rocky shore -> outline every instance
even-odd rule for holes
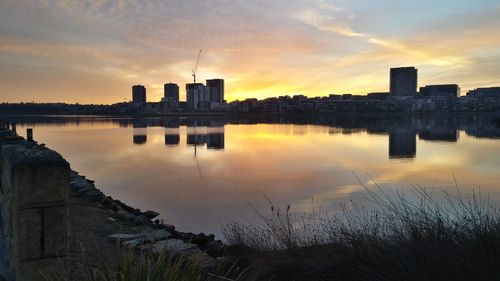
[[[209,270],[217,267],[224,262],[223,252],[226,246],[212,234],[207,235],[203,233],[196,234],[178,231],[175,226],[167,224],[157,218],[159,213],[149,210],[144,211],[131,207],[120,201],[106,195],[96,187],[94,181],[90,180],[72,170],[70,177],[70,249],[69,257],[70,265],[70,281],[82,280],[89,266],[98,266],[103,263],[110,264],[117,260],[117,248],[130,248],[138,251],[149,250],[158,253],[165,251],[171,256],[181,256],[194,263],[203,269]]]

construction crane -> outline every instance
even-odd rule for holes
[[[203,49],[200,49],[198,55],[195,67],[194,68],[192,71],[192,74],[194,83],[196,83],[196,73],[200,57],[202,50]]]
[[[194,149],[194,155],[193,157],[196,163],[196,165],[201,179],[202,178],[203,180],[203,175],[201,170],[197,156],[197,144],[198,140],[195,140]],[[192,70],[193,82],[195,85],[196,81],[196,73],[202,49],[200,49],[198,55],[196,63],[194,69]],[[195,122],[194,130],[196,136],[196,124]]]

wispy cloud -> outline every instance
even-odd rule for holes
[[[499,67],[500,55],[496,50],[500,42],[498,4],[481,0],[472,9],[468,2],[441,3],[428,13],[417,13],[400,5],[393,6],[400,14],[395,26],[395,16],[382,8],[389,3],[383,0],[377,2],[312,0],[239,1],[219,0],[196,1],[192,0],[150,1],[115,0],[70,1],[42,0],[33,1],[21,0],[0,2],[0,82],[9,90],[0,94],[0,100],[46,100],[115,102],[130,96],[130,84],[143,82],[149,89],[149,99],[158,101],[162,94],[160,84],[171,81],[183,84],[191,80],[190,74],[198,49],[204,49],[199,70],[200,79],[216,76],[226,79],[228,100],[253,96],[262,97],[299,92],[309,95],[321,95],[333,92],[365,93],[371,91],[387,89],[387,73],[389,67],[403,65],[419,66],[422,83],[456,82],[467,88],[499,82],[492,73]],[[56,88],[52,76],[66,79]],[[31,80],[37,81],[36,86],[23,82]],[[420,6],[431,3],[426,0]]]

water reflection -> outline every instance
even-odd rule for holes
[[[333,135],[339,133],[346,135],[363,132],[370,134],[383,135],[388,135],[388,159],[411,159],[417,156],[417,135],[419,140],[442,142],[457,142],[459,138],[459,131],[464,130],[467,135],[479,138],[488,138],[495,139],[500,138],[500,132],[496,115],[447,115],[443,116],[381,116],[359,117],[321,117],[317,119],[276,117],[272,118],[230,118],[213,120],[209,119],[183,118],[139,118],[127,119],[119,121],[121,127],[133,126],[133,144],[142,145],[147,142],[147,127],[165,127],[165,146],[178,146],[180,142],[180,126],[187,127],[186,145],[191,146],[201,146],[206,145],[207,149],[223,150],[225,145],[224,124],[258,124],[262,122],[268,124],[278,123],[283,124],[312,124],[329,126],[328,134]],[[295,131],[294,134],[305,134],[305,131]]]
[[[353,176],[353,172],[362,175],[367,172],[377,183],[385,188],[395,190],[405,189],[412,184],[420,184],[438,190],[446,189],[455,190],[453,172],[463,188],[469,189],[473,186],[481,186],[482,193],[491,195],[491,201],[500,202],[500,129],[495,122],[500,115],[484,115],[465,114],[430,116],[318,116],[306,118],[269,116],[256,118],[244,117],[220,118],[151,118],[143,119],[107,117],[29,117],[13,118],[18,124],[18,131],[24,134],[26,127],[34,127],[34,137],[62,154],[71,164],[72,168],[93,179],[104,192],[138,208],[157,210],[166,221],[185,231],[218,233],[223,222],[258,219],[250,205],[265,212],[268,208],[263,192],[277,204],[290,203],[297,212],[310,210],[312,203],[327,210],[341,210],[340,204],[352,199],[359,201],[366,197],[366,192]],[[361,176],[361,181],[369,187],[374,185],[370,178]]]
[[[179,128],[172,130],[168,130],[169,132],[166,131],[165,136],[165,145],[168,146],[174,146],[179,145],[180,139],[180,137]]]
[[[185,122],[179,122],[182,120],[176,119],[164,119],[162,123],[160,124],[155,120],[143,118],[134,118],[132,122],[133,130],[133,144],[138,145],[146,144],[147,140],[147,134],[148,120],[151,128],[160,125],[165,127],[165,132],[164,141],[166,146],[175,146],[180,144],[180,126],[187,126],[187,131],[186,144],[190,146],[195,146],[206,145],[208,149],[223,150],[225,142],[224,137],[224,123],[219,121],[214,122],[209,120],[200,123],[199,120],[185,120]],[[121,127],[125,126],[127,125],[121,122]]]

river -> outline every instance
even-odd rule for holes
[[[361,205],[370,205],[366,189],[376,188],[375,183],[387,192],[402,191],[411,195],[411,186],[420,185],[436,193],[456,190],[455,179],[464,194],[470,194],[474,189],[488,195],[493,202],[500,202],[500,127],[493,122],[499,115],[453,115],[410,116],[392,115],[285,117],[183,118],[130,118],[87,116],[19,116],[8,118],[16,122],[19,134],[25,136],[26,128],[34,128],[34,139],[59,152],[70,162],[73,169],[96,181],[96,185],[108,195],[140,209],[159,211],[163,219],[183,231],[213,233],[219,235],[223,225],[229,222],[258,222],[257,210],[265,212],[270,208],[266,196],[277,206],[291,205],[292,212],[309,212],[314,208],[336,212],[352,200]]]

